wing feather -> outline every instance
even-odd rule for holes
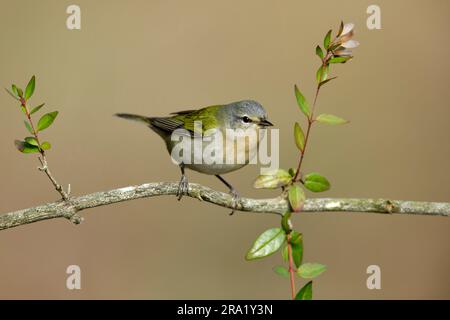
[[[151,125],[156,127],[162,130],[169,132],[169,133],[175,131],[176,129],[183,128],[184,124],[184,122],[172,117],[153,117],[155,118],[150,118],[150,121]]]

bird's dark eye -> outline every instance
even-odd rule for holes
[[[249,117],[245,116],[243,117],[242,118],[243,122],[246,123],[250,123],[252,121]]]

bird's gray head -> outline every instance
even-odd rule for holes
[[[262,105],[255,101],[251,100],[242,100],[244,101],[235,102],[230,104],[226,106],[227,111],[230,122],[230,127],[233,129],[245,129],[272,126],[272,123],[267,120],[267,114]]]

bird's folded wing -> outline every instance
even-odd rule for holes
[[[183,115],[192,113],[198,111],[193,109],[191,110],[184,110],[176,112],[173,112],[169,114],[176,115]]]
[[[156,127],[162,130],[166,131],[170,133],[176,130],[184,127],[184,122],[179,120],[172,117],[156,117],[154,118],[150,118],[150,121],[151,125]]]
[[[194,136],[198,134],[201,135],[210,129],[214,129],[218,127],[218,122],[216,115],[218,109],[220,105],[215,106],[211,106],[197,110],[188,110],[176,112],[173,117],[160,117],[150,118],[151,124],[153,126],[170,133],[178,129],[186,129],[190,135]]]

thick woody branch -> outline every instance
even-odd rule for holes
[[[0,215],[0,230],[49,219],[60,218],[66,218],[77,224],[83,220],[78,214],[82,210],[140,198],[167,195],[176,195],[179,183],[160,182],[158,183],[150,183],[94,193],[46,204]],[[350,212],[361,212],[387,214],[406,214],[440,216],[450,216],[450,203],[386,200],[388,199],[351,199],[329,198],[321,198],[317,199],[307,199],[302,212],[329,212],[333,211]],[[288,202],[282,197],[268,199],[261,199],[241,198],[238,204],[237,210],[248,212],[282,214],[288,210]],[[188,196],[220,206],[232,209],[232,196],[195,183],[190,183]]]

